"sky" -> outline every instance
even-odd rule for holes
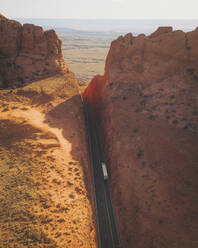
[[[9,18],[66,18],[89,19],[197,19],[198,17],[197,13],[198,7],[198,0],[0,0],[0,13]]]

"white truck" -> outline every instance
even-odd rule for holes
[[[108,178],[108,174],[106,165],[103,161],[101,164],[102,165],[102,169],[104,178],[104,180],[107,180]]]

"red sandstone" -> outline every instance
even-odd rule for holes
[[[44,31],[42,27],[36,26],[32,24],[26,24],[22,25],[16,21],[6,19],[1,14],[0,19],[0,88],[3,88],[17,86],[21,86],[26,83],[32,82],[32,81],[44,78],[59,73],[63,73],[67,70],[67,66],[63,58],[61,47],[61,42],[56,34],[54,30]]]
[[[198,202],[197,192],[198,186],[198,172],[197,168],[198,160],[198,133],[198,46],[198,28],[192,32],[172,31],[171,27],[162,27],[149,36],[141,35],[134,37],[131,33],[112,42],[110,50],[107,57],[104,76],[96,76],[91,82],[84,93],[84,97],[94,106],[97,113],[104,144],[104,149],[109,170],[112,194],[123,248],[135,247],[140,248],[160,248],[165,247],[170,248],[197,248],[198,216],[197,212]]]

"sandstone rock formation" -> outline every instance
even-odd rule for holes
[[[61,42],[53,30],[43,32],[43,28],[28,24],[22,26],[18,22],[9,20],[0,15],[0,88],[10,87],[13,89],[0,89],[0,207],[0,247],[47,247],[52,248],[73,247],[96,248],[96,235],[94,219],[93,200],[91,177],[89,169],[89,160],[86,145],[86,139],[84,115],[81,97],[78,90],[76,77],[67,67],[62,57]],[[12,86],[23,86],[16,89]]]
[[[197,195],[198,183],[198,91],[198,29],[191,32],[173,31],[171,27],[162,27],[148,37],[143,34],[135,37],[130,33],[113,41],[107,57],[104,76],[96,76],[91,82],[85,91],[84,96],[95,108],[100,126],[101,133],[104,138],[103,144],[109,171],[113,202],[115,207],[122,244],[124,248],[134,247],[143,248],[171,248],[193,248],[197,247],[198,213],[198,199]]]
[[[44,31],[42,27],[37,26],[30,24],[26,24],[22,25],[16,21],[6,19],[4,16],[0,15],[0,88],[3,88],[15,86],[21,86],[25,83],[40,79],[53,75],[57,73],[63,73],[67,70],[67,66],[63,58],[61,48],[61,42],[57,36],[54,30]]]

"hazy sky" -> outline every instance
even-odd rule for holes
[[[0,0],[0,13],[1,13],[9,18],[18,18],[22,17],[31,18],[84,18],[88,19],[97,18],[101,18],[134,19],[138,18],[149,19],[197,19],[198,17],[197,13],[198,9],[198,0]]]

